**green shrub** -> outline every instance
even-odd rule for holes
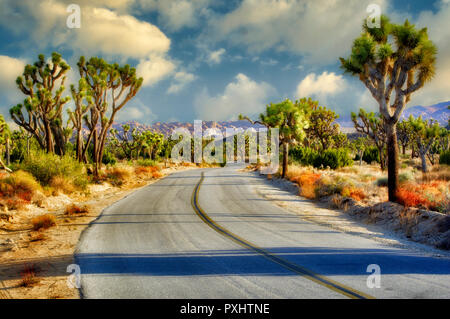
[[[102,163],[105,165],[112,165],[112,166],[116,164],[117,162],[117,160],[113,153],[107,149],[105,149],[102,160]]]
[[[324,151],[316,151],[310,148],[304,147],[296,147],[291,150],[290,154],[295,161],[299,162],[303,165],[309,166],[313,166],[317,168],[324,168],[328,167],[332,169],[337,169],[343,167],[352,165],[353,161],[350,156],[348,149],[343,148],[333,149],[328,149]]]
[[[440,153],[439,164],[443,164],[450,165],[450,150],[448,150]]]
[[[39,181],[41,185],[46,186],[50,185],[52,179],[58,176],[62,176],[71,180],[78,180],[82,178],[86,178],[83,165],[73,158],[67,155],[65,156],[60,156],[50,153],[41,151],[37,152],[34,152],[31,156],[27,158],[20,164],[20,168],[30,173]]]
[[[374,162],[380,163],[380,156],[378,148],[373,146],[369,146],[371,147],[366,148],[363,154],[363,161],[367,163],[368,164],[370,164]]]
[[[140,159],[137,161],[137,165],[139,166],[148,167],[153,166],[157,166],[157,162],[153,160],[149,159]]]
[[[387,187],[388,185],[388,179],[387,177],[383,177],[378,179],[375,181],[376,186],[381,187]]]
[[[317,154],[312,165],[317,168],[323,167],[324,168],[329,167],[332,169],[337,169],[342,167],[349,166],[353,164],[353,160],[351,158],[347,149],[340,148],[338,149],[329,149]]]

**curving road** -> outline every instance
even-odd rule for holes
[[[308,222],[258,196],[253,187],[266,181],[254,175],[238,171],[238,167],[192,170],[175,173],[134,193],[111,206],[83,233],[76,254],[76,261],[81,267],[81,290],[83,298],[327,298],[450,298],[450,259],[436,258],[409,250],[389,247],[372,240],[340,232]],[[372,264],[379,265],[381,272],[380,288],[369,288],[367,267]]]

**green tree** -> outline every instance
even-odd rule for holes
[[[98,57],[93,57],[86,61],[84,57],[80,57],[78,64],[77,62],[79,72],[82,79],[86,81],[93,104],[88,113],[84,116],[85,122],[89,132],[86,145],[92,143],[93,147],[92,158],[94,166],[93,172],[96,179],[99,175],[107,136],[118,112],[134,97],[142,86],[143,78],[137,77],[136,70],[128,65],[120,66],[116,63],[110,64]]]
[[[130,130],[131,128],[129,124],[122,124],[122,134],[117,129],[113,128],[110,131],[111,136],[110,139],[110,143],[113,148],[120,148],[123,152],[125,156],[129,160],[131,160],[133,156],[133,152],[137,154],[136,159],[139,157],[139,152],[137,150],[142,147],[143,142],[143,137],[142,133],[135,128],[131,131]]]
[[[308,121],[306,116],[308,105],[307,103],[293,103],[291,100],[287,99],[280,103],[267,105],[265,113],[260,113],[260,121],[253,121],[248,118],[241,115],[239,117],[240,121],[244,119],[249,121],[253,124],[261,124],[269,128],[279,128],[279,139],[283,149],[282,179],[286,176],[288,169],[288,163],[289,145],[303,141],[306,136],[305,129],[308,128]]]
[[[320,148],[323,150],[327,149],[333,142],[333,138],[339,134],[339,124],[335,123],[335,120],[338,119],[339,115],[325,107],[320,106],[311,111],[308,116],[309,126],[306,130],[308,140],[316,140],[320,144]]]
[[[362,161],[364,153],[364,152],[366,149],[370,144],[369,139],[366,137],[359,137],[351,143],[351,148],[355,150],[359,158],[359,165],[362,166]]]
[[[427,155],[430,151],[431,148],[438,138],[441,132],[439,125],[437,122],[423,120],[421,117],[414,119],[411,114],[408,120],[409,124],[411,127],[413,136],[413,140],[416,145],[418,151],[421,159],[423,172],[428,172],[427,160],[426,159]]]
[[[87,163],[87,159],[86,155],[87,149],[90,143],[90,139],[87,143],[85,143],[83,133],[83,123],[88,123],[87,113],[92,110],[93,104],[90,90],[85,78],[81,78],[78,83],[78,88],[71,84],[71,92],[72,96],[75,106],[75,110],[73,111],[69,109],[68,112],[71,123],[72,121],[73,128],[76,132],[76,156],[78,161]]]
[[[8,126],[2,114],[0,114],[0,141],[1,145],[4,145],[7,151],[9,153],[8,146],[10,135],[10,131]],[[5,164],[2,159],[2,156],[0,156],[0,166],[4,169],[9,172],[13,172]],[[6,157],[10,156],[7,153]]]
[[[388,165],[388,186],[389,200],[395,202],[397,199],[399,167],[397,134],[396,125],[412,94],[421,88],[433,77],[437,50],[435,46],[429,38],[426,28],[418,30],[406,20],[404,24],[392,24],[386,16],[382,16],[380,20],[380,28],[370,28],[365,21],[363,25],[363,34],[354,40],[350,57],[346,59],[340,58],[341,64],[344,71],[358,77],[363,82],[379,105],[379,111],[383,118],[387,139]]]
[[[362,133],[369,137],[373,141],[379,152],[380,158],[381,169],[385,171],[386,161],[385,149],[386,145],[386,135],[385,126],[383,123],[383,118],[376,116],[374,112],[367,113],[364,109],[360,109],[358,114],[352,112],[351,117],[352,121],[357,132]]]
[[[408,121],[403,120],[397,124],[397,134],[398,140],[400,143],[402,147],[402,154],[405,155],[407,146],[411,143],[412,132],[411,127],[408,122]]]
[[[65,145],[71,133],[68,129],[63,127],[63,107],[70,99],[70,97],[63,97],[64,87],[67,71],[71,68],[64,61],[59,53],[53,52],[50,62],[46,62],[44,54],[38,55],[38,61],[32,65],[26,65],[24,69],[23,75],[17,78],[16,83],[23,94],[27,96],[23,104],[18,104],[10,109],[10,114],[14,122],[32,134],[36,139],[41,147],[51,153],[55,152],[60,155],[63,155],[65,151]]]

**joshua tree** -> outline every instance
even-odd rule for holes
[[[408,122],[409,121],[402,121],[397,124],[397,134],[398,140],[400,143],[402,147],[402,154],[405,155],[406,153],[406,148],[411,142],[411,135],[412,133],[411,128]]]
[[[128,64],[122,67],[117,64],[110,64],[101,58],[93,57],[87,62],[82,56],[77,63],[81,78],[86,81],[93,105],[85,117],[84,115],[85,123],[89,131],[88,139],[86,145],[93,144],[93,150],[94,176],[98,177],[102,162],[106,139],[112,125],[117,114],[137,93],[142,85],[143,79],[137,77],[135,68],[131,68]]]
[[[357,132],[362,133],[369,137],[373,141],[379,152],[380,158],[381,169],[385,171],[386,158],[385,154],[386,140],[386,135],[385,126],[383,123],[383,119],[376,115],[372,112],[368,113],[361,108],[357,116],[356,113],[352,112],[351,117]]]
[[[8,147],[8,143],[10,132],[7,124],[5,120],[4,119],[3,115],[0,114],[0,143],[5,144],[6,152],[6,153],[9,152]],[[5,165],[0,155],[0,166],[8,172],[13,172],[6,166],[10,164]],[[7,159],[9,155],[10,154],[6,154]]]
[[[322,150],[327,149],[333,141],[333,137],[337,136],[339,133],[339,124],[335,123],[335,121],[339,116],[339,115],[325,107],[320,106],[316,109],[311,111],[308,117],[309,122],[309,126],[306,132],[308,139],[313,139],[317,140],[320,144]]]
[[[431,120],[427,122],[420,117],[415,120],[411,115],[408,122],[411,127],[413,136],[413,140],[416,145],[418,151],[422,162],[422,170],[424,173],[428,172],[428,168],[426,158],[431,148],[441,133],[440,128],[438,123]]]
[[[59,54],[54,52],[50,62],[46,62],[44,55],[38,55],[38,61],[32,65],[26,65],[22,76],[19,76],[16,81],[18,88],[28,97],[24,100],[24,104],[18,104],[10,109],[10,114],[14,122],[32,134],[36,139],[41,147],[48,152],[54,152],[61,155],[65,153],[65,144],[70,133],[67,129],[63,127],[63,107],[71,98],[62,96],[64,89],[65,75],[70,68],[64,61]]]
[[[362,159],[365,151],[369,144],[369,142],[368,138],[366,138],[360,137],[353,141],[351,145],[354,150],[356,150],[357,153],[359,158],[359,165],[362,166]]]
[[[301,142],[306,136],[305,130],[308,126],[308,122],[306,116],[308,104],[306,103],[294,103],[288,99],[280,103],[267,105],[265,113],[260,113],[260,121],[253,121],[246,117],[239,115],[240,120],[246,119],[253,124],[260,124],[270,128],[279,128],[279,134],[280,144],[283,148],[282,179],[286,176],[288,168],[288,163],[289,145],[294,143]]]
[[[87,162],[86,154],[89,142],[85,144],[83,134],[83,125],[84,119],[86,115],[91,109],[93,105],[92,99],[90,95],[90,91],[85,79],[83,78],[79,80],[78,86],[78,90],[74,85],[71,85],[71,92],[72,96],[75,106],[75,110],[73,111],[69,109],[68,112],[71,121],[73,125],[73,128],[76,132],[76,156],[78,161],[83,162]]]
[[[392,24],[386,16],[382,16],[380,20],[380,28],[370,28],[365,21],[363,25],[363,33],[353,43],[351,55],[348,59],[340,58],[342,68],[347,72],[358,77],[363,82],[379,105],[379,111],[383,118],[387,139],[388,163],[388,184],[389,200],[394,202],[397,200],[399,163],[396,125],[412,94],[424,86],[433,76],[437,50],[434,44],[429,40],[426,28],[418,30],[406,20],[404,24]]]

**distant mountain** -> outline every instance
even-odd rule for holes
[[[113,123],[113,128],[117,130],[120,134],[122,131],[122,125],[126,124],[130,126],[130,131],[135,128],[139,131],[145,131],[149,130],[155,132],[163,133],[166,137],[171,135],[174,129],[179,128],[184,128],[188,129],[192,134],[194,130],[194,123],[184,122],[157,122],[151,125],[145,124],[140,123],[136,121],[127,121],[129,122],[117,123]],[[245,130],[250,127],[258,128],[263,126],[259,125],[253,125],[247,121],[203,121],[202,125],[202,129],[205,130],[209,128],[216,128],[220,129],[224,134],[226,129],[227,128],[241,128]]]
[[[448,120],[450,116],[450,111],[447,106],[450,106],[450,101],[446,102],[443,102],[429,106],[416,106],[408,108],[402,113],[401,119],[407,119],[411,115],[417,118],[417,117],[422,116],[423,119],[433,119],[439,122],[440,125],[445,126],[448,124]]]
[[[428,120],[433,119],[439,122],[439,124],[443,126],[447,126],[450,115],[450,111],[447,107],[450,105],[450,101],[446,102],[443,102],[429,106],[415,106],[405,109],[401,116],[401,120],[408,119],[411,114],[416,118],[420,116],[424,119]],[[349,115],[345,116],[341,116],[337,121],[341,126],[343,128],[348,128],[353,127],[353,123]]]
[[[415,117],[421,116],[425,119],[434,119],[438,121],[440,125],[447,126],[450,115],[450,111],[448,108],[450,101],[448,102],[444,102],[429,106],[416,106],[408,108],[404,111],[401,118],[406,120],[411,114]],[[157,122],[153,124],[143,124],[136,121],[130,121],[121,123],[117,122],[112,125],[120,134],[122,131],[122,124],[130,124],[131,130],[135,128],[139,131],[146,131],[148,130],[161,133],[167,137],[171,135],[174,129],[182,127],[188,129],[192,134],[194,130],[194,122]],[[252,126],[256,128],[263,126],[259,125],[253,125],[247,121],[203,121],[202,129],[205,130],[214,127],[220,129],[224,134],[226,128],[239,128],[246,129]],[[353,123],[349,115],[345,116],[341,116],[337,121],[341,127],[341,131],[348,134],[350,133],[354,133]],[[87,130],[84,130],[83,134],[87,135]]]

